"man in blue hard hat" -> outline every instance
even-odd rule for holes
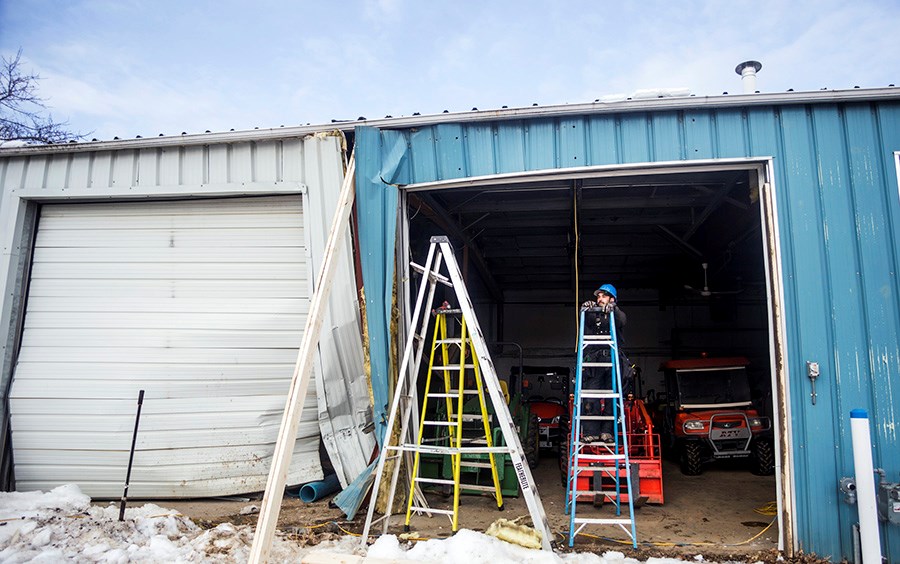
[[[592,321],[597,325],[603,327],[604,333],[608,325],[608,315],[614,315],[617,344],[621,352],[625,339],[626,314],[617,306],[617,289],[611,284],[605,283],[594,292],[595,301],[588,300],[582,304],[582,310],[600,311],[590,322],[585,315],[586,334],[588,324]],[[596,442],[609,443],[613,442],[613,421],[584,419],[581,424],[582,442],[589,443]],[[582,389],[612,389],[612,372],[610,368],[590,367],[583,370]],[[590,416],[594,415],[613,416],[612,399],[602,402],[596,398],[584,399],[582,415]],[[602,347],[586,347],[583,362],[609,362],[610,349]]]

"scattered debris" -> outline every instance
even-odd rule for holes
[[[485,532],[486,535],[495,537],[506,542],[533,549],[540,549],[542,538],[540,533],[533,528],[523,525],[517,523],[518,519],[512,521],[504,518],[500,518],[492,523]]]

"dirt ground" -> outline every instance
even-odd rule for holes
[[[688,477],[681,474],[676,464],[666,461],[664,465],[664,505],[644,505],[635,512],[639,549],[632,549],[625,533],[616,526],[595,526],[584,530],[591,536],[579,535],[572,550],[602,552],[613,549],[641,559],[651,556],[672,556],[688,559],[702,553],[706,559],[775,562],[779,555],[777,551],[777,523],[769,526],[775,516],[759,514],[757,510],[775,502],[775,478],[752,475],[745,467],[737,465],[708,467],[702,476]],[[279,518],[279,529],[303,542],[312,544],[337,535],[362,532],[365,516],[365,505],[353,521],[347,521],[340,510],[329,506],[330,497],[314,503],[304,503],[296,498],[285,496]],[[256,525],[258,514],[241,515],[241,510],[251,505],[260,506],[260,495],[241,498],[188,500],[154,500],[157,504],[177,510],[202,526],[211,527],[223,522]],[[564,490],[556,460],[552,455],[545,455],[534,470],[541,498],[560,551],[568,551],[568,518],[565,514]],[[460,503],[459,527],[483,531],[499,517],[510,519],[529,514],[522,498],[505,498],[505,510],[500,512],[492,498],[465,495]],[[414,516],[410,527],[421,538],[444,538],[452,533],[447,516]],[[582,503],[578,515],[614,516],[610,505],[598,508]],[[403,515],[392,517],[390,533],[403,533]],[[439,495],[429,496],[429,502],[437,509],[448,502]],[[800,556],[784,562],[818,562],[814,557]]]

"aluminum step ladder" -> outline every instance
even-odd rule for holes
[[[587,525],[617,525],[631,538],[633,548],[637,548],[631,463],[629,459],[628,436],[625,424],[623,395],[614,313],[600,308],[589,308],[581,311],[579,326],[575,387],[569,446],[566,497],[566,511],[570,518],[569,547],[573,547],[575,538]],[[615,509],[616,517],[578,517],[578,499],[588,497],[601,503],[609,501]],[[589,421],[614,421],[612,441],[599,441],[594,438],[586,443],[581,431],[582,421]],[[583,388],[583,377],[586,369],[607,369],[611,371],[610,388]],[[582,414],[584,399],[612,401],[612,415]],[[585,334],[585,318],[592,321],[588,326],[599,329],[593,334]],[[604,488],[602,484],[604,480],[614,483],[612,489]],[[592,481],[593,489],[578,489]],[[625,502],[628,509],[628,518],[622,515]],[[584,360],[586,356],[592,359],[605,357],[605,361]]]
[[[542,549],[551,551],[551,531],[541,500],[503,394],[484,336],[480,327],[449,240],[446,236],[434,236],[431,242],[424,267],[411,262],[413,268],[423,274],[411,320],[411,325],[400,367],[399,376],[389,414],[385,443],[379,454],[371,498],[362,535],[362,545],[366,546],[371,526],[382,521],[382,533],[388,533],[400,468],[399,459],[404,453],[450,455],[461,459],[468,454],[509,455],[535,529],[540,534]],[[445,446],[423,444],[419,439],[421,430],[411,428],[412,415],[417,406],[415,399],[419,369],[425,347],[425,338],[437,283],[452,287],[466,324],[472,352],[471,356],[480,368],[483,388],[487,390],[502,435],[503,445],[480,446],[456,445]],[[388,460],[395,461],[387,496],[385,514],[377,519],[372,519],[384,469]],[[420,501],[413,509],[426,514],[439,512]],[[400,426],[397,444],[392,444],[395,436],[393,432],[399,415]],[[411,483],[424,482],[413,475]],[[447,275],[440,273],[445,262]],[[503,503],[497,488],[498,502]]]

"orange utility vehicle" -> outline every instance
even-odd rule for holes
[[[704,464],[723,459],[746,458],[750,460],[752,473],[760,475],[768,475],[774,473],[774,455],[770,420],[760,415],[752,405],[747,369],[750,361],[742,357],[671,360],[663,363],[660,368],[665,374],[666,391],[663,409],[664,432],[669,446],[673,446],[679,457],[681,470],[684,475],[700,475]]]

